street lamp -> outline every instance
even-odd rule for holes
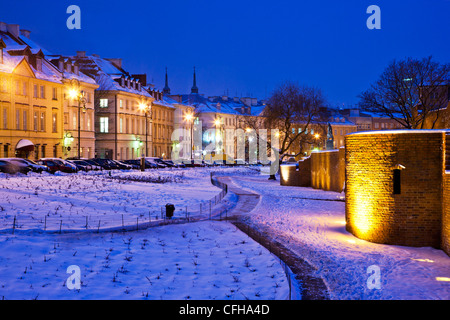
[[[152,107],[151,103],[147,105],[144,99],[142,95],[139,104],[139,110],[145,113],[145,156],[146,158],[148,154],[148,118],[150,115],[150,120],[152,117]],[[141,163],[141,170],[144,171],[145,167],[144,161],[142,158]]]
[[[83,108],[83,113],[87,112],[86,111],[86,104],[87,100],[85,96],[85,92],[83,91],[79,91],[79,89],[80,85],[78,80],[74,78],[70,80],[71,85],[71,89],[69,91],[69,97],[74,100],[78,100],[78,140],[77,155],[79,160],[81,157],[81,108]]]
[[[193,143],[193,125],[194,117],[193,113],[189,112],[184,115],[185,120],[190,123],[190,127],[191,149],[191,160],[193,160],[193,152],[194,148]]]
[[[224,149],[223,136],[222,131],[223,133],[222,119],[220,118],[216,118],[214,122],[216,129],[216,144],[219,136],[220,137],[220,141],[222,145],[221,152],[222,150],[222,154],[224,154]],[[219,127],[219,131],[217,131],[218,129]]]

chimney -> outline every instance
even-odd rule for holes
[[[256,106],[257,104],[257,98],[251,98],[251,106]]]
[[[64,71],[64,58],[62,57],[60,57],[58,61],[58,68],[60,71]]]
[[[4,22],[0,22],[0,31],[5,32],[7,32],[7,24]]]
[[[86,56],[86,51],[76,51],[77,58],[85,58]]]
[[[120,79],[121,81],[121,86],[124,87],[125,85],[125,79],[123,75],[122,75]]]
[[[17,24],[7,24],[7,31],[16,38],[19,38],[20,32],[19,25]]]
[[[76,62],[73,66],[74,73],[77,75],[79,75],[79,67],[77,63]]]
[[[122,59],[120,58],[111,58],[109,59],[105,59],[107,60],[114,64],[116,67],[121,68],[122,68]]]
[[[233,100],[235,102],[239,102],[240,101],[239,97],[234,97]]]
[[[139,80],[142,86],[146,86],[147,84],[147,75],[145,74],[133,74],[132,77]]]
[[[224,101],[228,101],[228,96],[224,96],[226,95],[222,96],[222,100]]]
[[[30,35],[31,31],[30,30],[22,29],[21,28],[20,33],[21,35],[29,39],[30,39]]]

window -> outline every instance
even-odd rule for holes
[[[40,98],[45,99],[45,86],[40,86]]]
[[[40,131],[45,131],[45,112],[41,112],[40,117]]]
[[[57,88],[52,88],[52,98],[53,100],[57,100]]]
[[[33,114],[33,129],[34,131],[38,131],[38,113],[36,110]]]
[[[27,110],[23,110],[23,130],[28,130],[27,121],[28,123],[28,112]]]
[[[17,109],[16,112],[16,129],[19,130],[20,130],[20,110]]]
[[[121,108],[122,110],[123,106],[123,101],[121,98],[119,101],[119,108]]]
[[[77,120],[77,116],[76,113],[73,113],[72,126],[73,124],[72,129],[77,129],[78,125],[76,124],[78,124]]]
[[[55,133],[57,132],[57,115],[58,114],[54,113],[52,115],[52,132]]]
[[[393,193],[396,194],[401,194],[401,171],[398,169],[394,169],[393,184]]]
[[[103,133],[107,133],[109,132],[109,128],[108,117],[100,117],[100,132]]]
[[[108,99],[100,99],[100,107],[105,108],[109,107],[108,106]]]
[[[23,95],[26,96],[27,96],[27,92],[28,94],[27,89],[27,83],[25,82],[23,82]]]
[[[2,92],[6,92],[4,93],[8,92],[8,81],[6,77],[2,77],[1,79],[0,77],[0,91]]]
[[[4,109],[3,110],[3,129],[8,129],[8,112],[6,108]]]
[[[91,129],[91,118],[89,114],[87,114],[87,130],[90,131]]]
[[[119,133],[123,133],[123,118],[121,118],[123,117],[119,118]]]
[[[18,80],[15,81],[16,88],[15,93],[16,95],[20,95],[21,91],[20,90],[20,81]]]
[[[33,87],[33,98],[38,98],[38,88],[37,84],[34,84]]]

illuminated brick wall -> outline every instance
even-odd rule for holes
[[[284,165],[284,164],[280,166],[280,184],[286,186],[290,186],[311,187],[311,158],[305,158],[307,159],[301,160],[296,163]]]
[[[341,147],[339,150],[335,150],[315,152],[311,153],[311,186],[316,189],[321,189],[327,191],[343,192],[345,177],[345,150]]]
[[[445,227],[448,240],[448,225],[441,227],[442,218],[444,210],[444,201],[447,197],[446,189],[450,194],[450,186],[444,189],[445,131],[437,131],[403,130],[398,132],[360,133],[348,135],[346,139],[345,159],[346,163],[346,214],[347,230],[359,238],[378,243],[412,246],[429,246],[437,248],[446,246],[442,242]],[[394,170],[400,168],[398,164],[405,168],[399,171],[398,180],[394,179]]]
[[[441,246],[444,251],[450,256],[450,173],[446,173],[444,176],[444,207],[442,219],[442,230],[441,241],[442,245]]]

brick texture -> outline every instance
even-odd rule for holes
[[[361,134],[347,135],[346,140],[345,156],[346,166],[346,214],[347,230],[359,238],[378,243],[412,246],[428,246],[439,248],[446,238],[448,248],[448,226],[441,228],[442,218],[445,206],[444,199],[450,202],[446,193],[450,193],[450,186],[444,189],[445,135],[444,131],[412,131],[407,133],[403,131],[398,133]],[[400,172],[400,194],[394,194],[394,169],[400,165],[404,167]],[[443,236],[445,228],[447,237]]]

